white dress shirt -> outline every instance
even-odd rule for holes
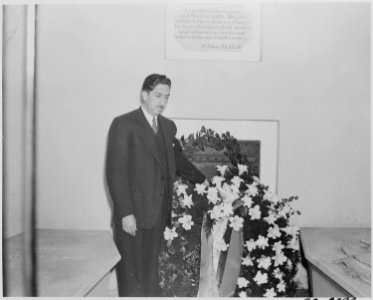
[[[148,122],[150,126],[151,127],[152,127],[153,121],[153,116],[150,114],[141,106],[141,108],[144,114],[146,119]],[[156,124],[157,128],[158,126],[158,121],[157,116],[154,116]]]

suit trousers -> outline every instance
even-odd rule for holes
[[[159,285],[159,281],[158,259],[160,252],[163,237],[163,233],[166,225],[167,209],[167,202],[165,198],[155,225],[150,229],[146,229],[138,228],[135,236],[126,233],[119,224],[115,224],[115,241],[122,258],[116,267],[118,284],[119,297],[157,297],[161,296],[161,290]]]

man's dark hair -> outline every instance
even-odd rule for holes
[[[151,74],[145,78],[142,88],[142,91],[150,92],[151,91],[158,85],[160,84],[164,84],[169,86],[171,89],[171,80],[164,75],[156,74]]]

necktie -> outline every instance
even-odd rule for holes
[[[152,122],[152,128],[155,134],[157,134],[158,130],[156,121],[155,117],[153,117]]]

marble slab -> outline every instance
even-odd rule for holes
[[[342,291],[346,291],[350,295],[356,297],[371,297],[371,283],[361,279],[356,273],[349,269],[343,261],[347,258],[347,261],[351,259],[346,252],[346,245],[356,245],[352,248],[358,247],[364,249],[370,253],[370,247],[366,246],[371,243],[371,228],[301,228],[301,241],[305,256],[312,270],[317,270],[320,278],[324,278]],[[360,270],[370,270],[370,265],[362,265]],[[339,295],[312,295],[320,297],[334,297]],[[313,284],[313,289],[317,291],[318,286],[311,282],[311,287]]]
[[[112,234],[108,231],[96,230],[59,230],[39,229],[37,232],[37,267],[38,296],[58,297],[62,296],[67,297],[73,296],[76,297],[85,296],[89,294],[95,286],[99,284],[113,268],[120,259],[119,253],[113,241]],[[5,239],[4,247],[5,253],[4,261],[5,275],[5,288],[6,296],[23,296],[22,257],[22,234]]]

